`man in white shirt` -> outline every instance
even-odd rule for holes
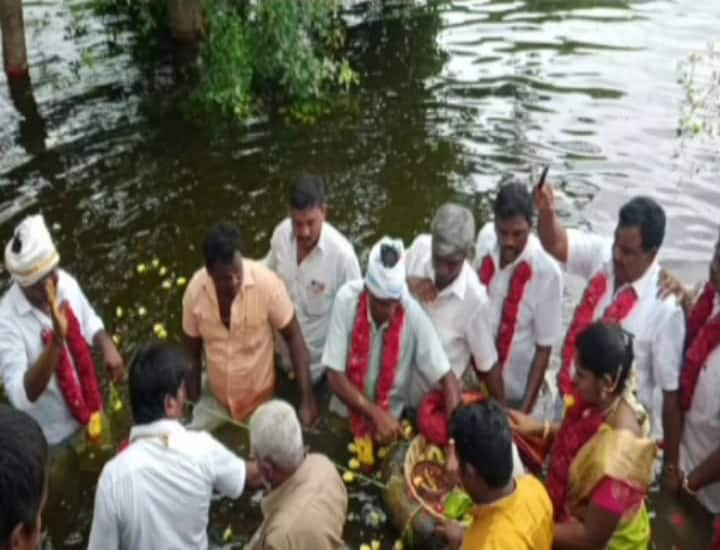
[[[246,463],[227,449],[207,432],[186,430],[178,420],[183,417],[185,398],[185,378],[190,369],[189,358],[179,349],[161,343],[140,349],[131,365],[129,379],[130,403],[135,424],[130,433],[129,446],[106,464],[99,479],[96,492],[93,522],[88,546],[89,550],[204,549],[208,548],[207,529],[210,501],[214,491],[233,499],[239,498],[246,486],[259,486],[261,482],[259,471],[254,463]]]
[[[720,516],[720,395],[718,391],[720,381],[720,239],[716,243],[709,271],[709,279],[688,316],[688,340],[680,386],[681,404],[685,412],[682,439],[680,443],[678,475],[673,488],[678,489],[680,485],[688,494],[696,496],[697,500],[712,514]]]
[[[325,372],[321,359],[329,324],[333,301],[337,292],[346,282],[361,278],[360,266],[352,244],[334,227],[326,221],[327,210],[322,179],[316,176],[305,175],[298,178],[291,186],[289,200],[289,216],[275,228],[270,245],[270,250],[265,260],[266,265],[278,274],[285,284],[292,300],[311,358],[311,374],[313,382],[317,382]],[[284,347],[279,339],[280,349],[284,362],[288,363]]]
[[[475,235],[474,217],[468,209],[452,203],[447,203],[439,208],[431,224],[431,234],[418,235],[407,253],[406,262],[409,289],[419,300],[426,314],[430,317],[439,336],[455,376],[462,381],[471,362],[492,396],[502,402],[504,398],[502,377],[492,331],[489,324],[490,312],[487,294],[467,261],[472,252]],[[430,383],[419,373],[414,380],[414,391],[420,395],[427,393],[430,389]]]
[[[561,225],[555,210],[552,186],[546,184],[535,190],[535,201],[539,216],[539,236],[544,248],[570,272],[589,281],[568,329],[562,353],[563,362],[558,379],[561,391],[565,394],[572,390],[575,338],[587,323],[601,318],[609,322],[617,323],[634,336],[635,366],[638,399],[650,414],[653,436],[660,441],[664,437],[665,448],[664,457],[666,467],[674,468],[677,463],[677,450],[682,424],[682,416],[678,398],[679,372],[685,336],[684,313],[673,297],[663,299],[658,296],[660,271],[657,255],[665,234],[665,215],[663,210],[652,198],[636,197],[621,207],[613,240],[575,230],[567,230]]]
[[[14,281],[0,302],[0,378],[11,405],[25,411],[38,421],[50,445],[56,445],[68,439],[89,421],[89,415],[102,408],[102,399],[95,369],[87,346],[92,343],[101,350],[105,365],[112,380],[119,383],[124,376],[123,360],[109,335],[75,279],[58,267],[59,256],[42,216],[36,215],[24,219],[17,227],[5,250],[5,264]],[[94,403],[87,404],[82,394],[94,396]],[[81,383],[75,372],[85,370]],[[79,384],[90,384],[93,388],[81,388]]]
[[[533,409],[538,417],[547,417],[552,407],[554,384],[544,384],[552,348],[560,339],[562,331],[561,312],[562,306],[563,278],[560,266],[543,249],[532,230],[534,209],[531,194],[523,183],[509,183],[500,188],[494,203],[494,221],[486,224],[478,234],[474,266],[490,297],[492,334],[495,335],[505,387],[505,396],[510,406],[529,414]]]
[[[406,406],[417,406],[419,402],[412,402],[411,381],[420,372],[431,384],[441,386],[444,396],[446,414],[450,415],[460,401],[460,389],[432,323],[415,299],[407,292],[402,241],[384,237],[371,249],[365,281],[350,281],[341,288],[336,297],[322,360],[329,370],[329,385],[336,397],[350,409],[351,428],[356,437],[371,436],[380,443],[390,442],[401,435],[399,420]],[[337,413],[345,414],[345,409],[334,399],[330,405]]]

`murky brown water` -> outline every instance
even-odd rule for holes
[[[175,104],[178,58],[166,47],[152,49],[139,45],[123,21],[100,20],[82,0],[25,2],[33,87],[0,88],[0,241],[5,243],[14,224],[24,215],[41,210],[53,225],[65,265],[78,276],[112,331],[121,335],[127,355],[135,343],[152,337],[152,324],[163,321],[174,339],[178,336],[181,289],[163,290],[157,273],[138,275],[134,267],[157,256],[173,276],[189,276],[202,260],[196,249],[208,224],[227,217],[243,226],[248,256],[264,254],[271,230],[285,213],[283,187],[296,172],[313,171],[327,176],[332,220],[364,253],[375,239],[387,232],[407,239],[426,229],[434,208],[450,198],[470,205],[483,222],[493,190],[503,177],[526,175],[531,165],[552,161],[551,178],[561,183],[563,212],[569,224],[611,229],[617,208],[628,196],[641,192],[658,197],[668,209],[670,225],[664,260],[690,281],[702,277],[720,217],[720,144],[709,138],[677,139],[682,92],[677,82],[679,62],[720,34],[720,3],[691,0],[629,2],[609,0],[452,1],[432,9],[388,8],[384,19],[376,2],[352,13],[351,57],[363,80],[341,110],[309,127],[290,123],[278,112],[269,113],[240,128],[208,129],[201,120],[184,123]],[[55,548],[84,546],[91,517],[94,484],[103,456],[85,456],[67,466],[57,501],[48,510]],[[656,548],[705,547],[706,523],[696,510],[678,520],[674,504],[657,495]],[[210,533],[217,540],[230,523],[239,540],[256,525],[260,510],[245,502],[215,504]],[[324,435],[310,438],[313,445],[344,459],[342,437],[328,426]],[[375,536],[354,513],[348,523],[350,546]],[[220,431],[221,438],[239,450],[244,440],[239,430],[228,427]],[[364,499],[377,499],[371,491],[352,492],[355,511]],[[127,419],[119,418],[116,427],[118,440],[127,429]],[[122,320],[114,316],[118,304],[126,311]],[[146,317],[136,314],[141,305],[149,311]]]

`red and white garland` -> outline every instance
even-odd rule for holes
[[[576,353],[576,342],[578,335],[586,329],[593,321],[595,317],[595,312],[601,300],[609,290],[609,277],[603,273],[598,273],[589,281],[582,298],[575,311],[572,322],[569,327],[562,350],[562,364],[558,379],[559,388],[562,394],[570,395],[573,389],[572,368]],[[607,307],[602,317],[602,321],[619,324],[631,313],[638,301],[638,297],[632,286],[628,286],[616,296],[615,300]]]
[[[521,304],[526,292],[527,286],[531,279],[533,274],[530,264],[526,261],[521,261],[514,269],[510,280],[508,292],[504,302],[496,339],[496,344],[500,367],[504,368],[510,355],[511,348],[517,325]],[[482,261],[478,273],[481,282],[489,289],[490,285],[495,274],[495,264],[490,254],[486,254]]]
[[[82,425],[87,425],[93,413],[103,411],[103,400],[92,356],[88,345],[81,331],[80,324],[71,307],[67,303],[66,312],[68,324],[68,330],[66,341],[55,372],[61,392],[73,417]],[[49,330],[43,330],[42,335],[43,342],[47,345],[55,339],[55,333]]]
[[[706,363],[707,358],[720,343],[720,315],[708,321],[713,310],[716,291],[712,284],[708,282],[693,308],[688,318],[688,329],[687,340],[688,346],[685,356],[685,361],[680,378],[680,405],[686,412],[690,407],[700,374]]]
[[[384,337],[382,362],[375,395],[375,403],[385,411],[390,411],[390,394],[394,386],[401,348],[401,339],[405,322],[405,309],[399,304]],[[348,365],[348,378],[359,391],[365,394],[365,385],[369,364],[371,344],[371,330],[368,312],[368,291],[363,291],[360,295],[357,310]],[[370,428],[363,416],[351,410],[350,422],[352,431],[355,437],[367,436],[370,432]]]

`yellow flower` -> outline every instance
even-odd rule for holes
[[[355,454],[356,452],[356,448],[355,444],[351,442],[352,443],[349,443],[347,447],[348,451],[352,454]]]
[[[348,467],[352,470],[358,470],[360,466],[360,464],[359,460],[355,458],[351,458],[348,463]]]
[[[145,317],[147,313],[147,311],[145,307],[143,306],[139,306],[137,310],[138,316],[141,317]]]
[[[88,436],[93,440],[98,439],[102,434],[102,414],[98,411],[99,412],[94,412],[91,416],[87,426]]]
[[[115,314],[116,312],[116,317],[119,319],[123,317],[123,310],[121,306],[117,306],[116,309]]]
[[[167,271],[167,269],[165,266],[161,266],[158,271],[159,276],[163,276],[166,275]]]
[[[389,451],[387,447],[380,447],[378,450],[378,458],[383,459],[387,456]]]
[[[380,550],[381,546],[381,545],[380,541],[376,540],[372,540],[371,543],[371,549],[374,550]]]
[[[361,544],[359,550],[372,550],[371,546],[367,544],[363,543],[365,544]]]
[[[172,284],[170,280],[166,279],[162,281],[161,286],[163,289],[168,290],[172,288]]]
[[[160,262],[158,258],[153,258],[152,262],[151,263],[153,268],[157,268],[160,264]]]
[[[353,482],[355,479],[355,475],[350,471],[345,471],[342,477],[345,483],[349,484]]]
[[[374,466],[374,455],[373,442],[370,436],[356,437],[354,441],[358,462],[364,466]]]
[[[177,278],[176,282],[177,286],[182,287],[186,285],[187,283],[187,278],[182,276],[181,276]]]
[[[120,336],[116,334],[115,333],[112,337],[112,339],[116,346],[120,344],[121,340]]]
[[[576,401],[573,395],[569,394],[568,394],[564,396],[564,401],[566,409],[572,408],[575,405]]]
[[[393,550],[403,550],[403,544],[401,540],[396,540],[393,546]]]
[[[122,400],[118,399],[114,401],[112,405],[114,413],[119,411],[122,410],[123,406]]]
[[[223,534],[223,542],[227,542],[231,540],[233,536],[233,532],[231,527],[232,526],[228,525]]]
[[[147,268],[145,264],[143,263],[141,263],[137,265],[136,270],[138,274],[142,274],[146,272]]]

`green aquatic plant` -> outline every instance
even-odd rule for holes
[[[678,81],[684,92],[684,99],[681,109],[679,132],[680,136],[691,136],[701,134],[716,137],[720,134],[720,42],[710,42],[705,51],[691,54],[688,59],[680,63]]]

